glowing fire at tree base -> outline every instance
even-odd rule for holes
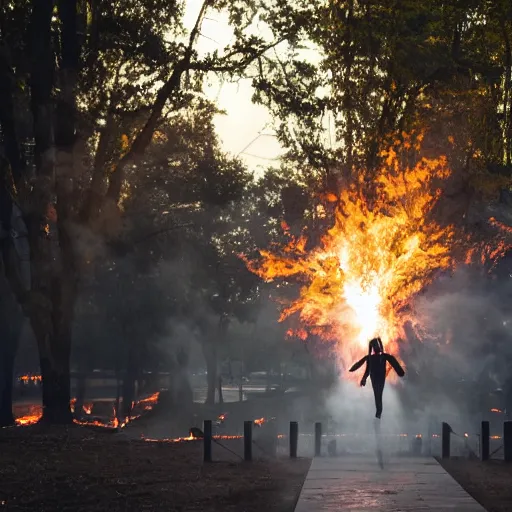
[[[94,426],[110,428],[123,428],[129,423],[139,418],[144,412],[152,410],[159,398],[160,392],[155,393],[132,404],[133,413],[129,418],[125,418],[123,421],[119,421],[115,407],[112,407],[112,414],[111,418],[102,420],[98,419],[86,418],[92,415],[94,408],[94,403],[86,403],[82,406],[85,417],[79,420],[75,419],[73,420],[75,424],[90,426]],[[29,405],[27,413],[16,418],[14,423],[18,426],[26,426],[38,423],[42,417],[42,405]],[[70,406],[71,412],[75,412],[76,397],[70,401]]]
[[[459,226],[441,225],[435,220],[434,209],[442,195],[440,186],[451,176],[445,156],[436,159],[422,158],[411,168],[398,155],[398,148],[420,150],[421,135],[414,140],[407,137],[382,154],[384,165],[376,173],[370,188],[361,175],[337,196],[332,195],[327,199],[336,205],[334,224],[323,237],[318,247],[308,250],[306,236],[295,237],[283,226],[290,239],[288,244],[273,251],[260,250],[260,258],[255,261],[243,257],[249,269],[267,281],[278,279],[303,283],[300,295],[283,309],[280,322],[294,315],[299,319],[301,328],[291,332],[304,339],[311,335],[335,342],[340,362],[345,368],[367,351],[369,339],[379,334],[389,352],[399,355],[399,341],[405,338],[403,328],[407,320],[417,324],[411,300],[442,271],[453,269],[460,263],[468,263],[477,258],[481,260],[500,258],[509,247],[504,242],[505,233],[502,229],[489,246],[475,241]]]

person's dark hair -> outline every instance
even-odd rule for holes
[[[370,356],[373,349],[373,352],[378,353],[382,353],[384,352],[383,348],[383,344],[380,337],[377,337],[370,340],[369,345],[369,351],[368,355]]]

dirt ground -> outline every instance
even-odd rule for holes
[[[453,458],[448,460],[439,460],[441,464],[464,489],[472,496],[489,512],[510,512],[512,509],[512,464],[506,464],[502,461],[494,460],[483,462],[475,460]]]
[[[248,463],[241,461],[239,455],[243,453],[242,441],[221,441],[232,453],[214,444],[213,457],[216,463],[202,464],[202,442],[156,443],[130,439],[123,434],[96,432],[86,427],[54,428],[50,429],[36,426],[0,430],[0,511],[29,511],[33,512],[66,511],[120,511],[143,511],[266,512],[292,512],[310,464],[309,459],[263,459]]]

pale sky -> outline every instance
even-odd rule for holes
[[[253,92],[250,79],[242,80],[237,83],[221,83],[216,79],[211,81],[205,88],[206,96],[216,100],[219,107],[227,112],[227,115],[217,116],[215,125],[225,151],[242,158],[251,169],[255,170],[259,167],[266,167],[271,164],[278,164],[277,158],[284,151],[273,135],[272,120],[265,107],[253,104],[251,100]],[[204,21],[201,31],[202,35],[198,42],[198,51],[210,52],[218,48],[220,50],[231,42],[232,31],[227,23],[226,17],[218,13],[213,13]],[[190,29],[194,24],[203,0],[188,0],[185,21],[186,28]]]

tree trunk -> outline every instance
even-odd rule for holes
[[[512,163],[512,130],[511,132],[512,124],[512,90],[512,46],[508,29],[508,25],[505,14],[500,19],[500,24],[504,45],[504,71],[503,94],[503,119],[502,123],[503,147],[505,163],[509,167]]]
[[[215,402],[215,393],[217,385],[217,359],[216,348],[210,345],[214,343],[210,340],[203,343],[203,353],[205,358],[207,370],[207,388],[206,405],[213,405]]]
[[[223,404],[224,402],[223,398],[222,385],[222,375],[219,375],[218,378],[218,402],[219,404]]]
[[[138,370],[137,359],[132,347],[130,348],[130,352],[126,369],[123,381],[122,393],[121,416],[119,419],[123,421],[131,416],[133,403],[135,399],[136,385],[139,369]]]
[[[35,157],[38,178],[37,202],[35,215],[45,215],[47,206],[51,199],[53,180],[53,122],[52,95],[54,72],[54,55],[51,36],[51,23],[53,11],[53,0],[32,0],[32,14],[30,30],[31,75],[30,79],[31,93],[31,105],[34,125]]]
[[[73,419],[70,408],[70,369],[71,335],[72,316],[75,299],[74,295],[67,301],[55,297],[52,304],[55,309],[52,314],[40,307],[32,316],[31,323],[38,345],[42,382],[43,422],[53,424],[71,424]]]
[[[243,356],[240,363],[240,372],[239,391],[239,402],[242,402],[243,400],[243,383],[244,373],[244,369]]]
[[[12,411],[13,375],[14,367],[14,363],[17,351],[23,322],[23,316],[11,291],[8,281],[3,277],[2,266],[0,263],[0,376],[0,426],[6,426],[14,424],[14,417]]]
[[[116,416],[119,420],[120,413],[119,415],[122,392],[122,382],[120,377],[120,373],[118,369],[116,369],[116,378],[117,386],[116,393],[115,408]]]
[[[15,107],[13,99],[14,79],[12,68],[6,46],[0,45],[0,122],[7,161],[2,159],[0,173],[0,341],[0,426],[6,426],[14,424],[14,416],[12,411],[14,366],[23,320],[23,316],[15,300],[22,297],[26,291],[24,285],[16,249],[11,237],[11,229],[17,229],[16,225],[12,227],[13,209],[13,197],[15,193],[13,182],[20,183],[23,167],[18,142],[15,119]]]
[[[0,426],[8,426],[14,424],[14,417],[12,412],[14,369],[14,363],[18,347],[22,323],[23,318],[20,311],[17,311],[9,317],[2,315],[0,323],[2,342],[0,357]],[[3,313],[6,313],[5,308],[5,302],[7,298],[2,292],[1,297]],[[6,290],[10,295],[10,290]]]
[[[72,197],[72,180],[73,149],[75,138],[75,118],[74,87],[78,65],[76,14],[76,0],[58,1],[58,10],[61,21],[61,46],[60,89],[56,121],[58,139],[54,141],[52,91],[54,87],[54,66],[55,62],[51,27],[54,5],[54,0],[32,0],[31,39],[31,95],[34,124],[35,154],[37,177],[32,198],[28,224],[32,266],[32,300],[27,309],[38,344],[43,390],[43,421],[50,423],[72,423],[70,404],[70,363],[72,324],[77,291],[77,280],[73,242],[70,231],[74,204]],[[56,196],[58,243],[59,250],[57,261],[54,247],[47,238],[46,231],[53,228],[54,219],[51,213]],[[58,148],[58,165],[55,169],[54,142]]]
[[[17,342],[15,341],[13,346],[7,347],[7,351],[3,352],[2,357],[0,379],[0,427],[13,425],[15,422],[14,416],[12,411],[13,399],[13,377],[14,363],[17,346]],[[8,340],[9,345],[13,344],[13,340]]]
[[[28,311],[33,331],[37,340],[42,380],[43,423],[68,424],[73,420],[70,408],[70,366],[72,325],[76,295],[76,289],[75,282],[64,273],[60,279],[53,279],[51,283],[51,289],[48,296],[40,294],[42,299],[40,303],[34,301]],[[67,264],[63,263],[65,269]]]
[[[0,48],[0,123],[2,130],[6,156],[10,164],[13,178],[16,184],[21,180],[23,166],[21,156],[19,149],[18,138],[16,131],[15,112],[15,107],[13,97],[14,77],[6,47],[2,45]]]
[[[76,398],[74,413],[75,418],[80,419],[83,415],[83,408],[87,386],[87,374],[81,371],[77,377]]]
[[[84,346],[75,347],[76,352],[75,357],[78,363],[76,381],[74,414],[75,418],[79,419],[83,417],[85,412],[83,407],[86,399],[88,377],[91,373],[94,365],[90,347]]]

